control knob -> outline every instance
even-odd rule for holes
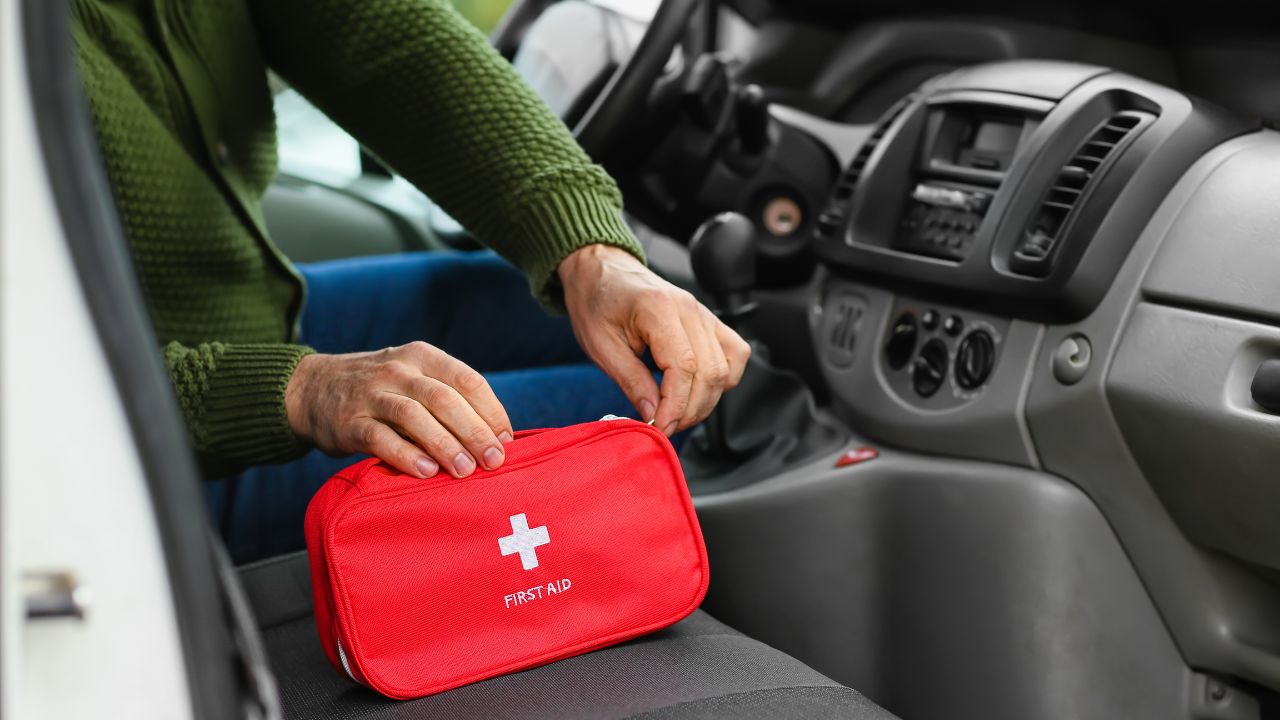
[[[925,344],[912,366],[912,383],[915,390],[921,397],[928,398],[935,394],[942,386],[946,377],[949,357],[946,345],[941,340],[935,339]]]
[[[916,318],[914,314],[907,312],[901,315],[894,321],[885,350],[888,365],[891,369],[898,370],[906,366],[909,361],[915,349],[919,332]]]
[[[982,385],[989,377],[993,369],[995,358],[995,342],[987,331],[979,329],[970,333],[960,342],[957,352],[955,374],[957,384],[963,389],[972,390]]]

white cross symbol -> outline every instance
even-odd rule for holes
[[[536,552],[536,548],[550,543],[548,531],[545,525],[530,529],[525,513],[510,516],[509,520],[513,531],[512,535],[499,538],[498,541],[502,556],[519,553],[523,569],[527,571],[538,567],[539,563]]]

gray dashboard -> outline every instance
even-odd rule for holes
[[[1280,529],[1275,513],[1280,506],[1280,420],[1251,399],[1248,387],[1260,362],[1280,356],[1280,133],[1200,120],[1192,102],[1161,97],[1182,119],[1164,138],[1184,135],[1165,150],[1152,144],[1081,238],[1078,258],[1108,256],[1107,262],[1082,260],[1054,290],[1097,286],[1090,299],[1053,310],[1053,293],[1022,293],[982,278],[999,270],[990,253],[1010,248],[997,234],[1021,232],[981,218],[972,251],[948,265],[891,240],[902,205],[867,199],[863,186],[847,192],[848,207],[891,207],[893,218],[871,222],[843,216],[845,230],[829,231],[822,265],[810,291],[809,324],[822,375],[830,388],[834,409],[857,433],[883,445],[918,453],[1012,465],[1060,476],[1085,493],[1107,519],[1189,666],[1280,687]],[[919,167],[923,144],[904,141],[893,151],[893,134],[908,125],[900,108],[861,169],[861,184],[890,184],[899,196],[921,178],[882,179],[875,164],[895,162],[902,168]],[[988,373],[976,388],[957,385],[958,347],[970,334],[985,331],[995,346]],[[913,379],[922,349],[932,342],[941,359],[942,383],[925,394]],[[1019,183],[1011,192],[1038,198],[1045,173],[1015,170],[1035,160],[1014,158],[1003,182]],[[890,360],[905,315],[916,323],[906,365]],[[1100,76],[1093,70],[1055,90],[1063,97]],[[1028,74],[1019,72],[1010,94],[1027,93]],[[999,68],[967,71],[967,82]],[[1063,373],[1063,362],[1076,362],[1075,373]],[[891,260],[866,262],[874,253]]]

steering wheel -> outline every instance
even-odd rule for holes
[[[679,41],[686,35],[693,11],[701,4],[701,0],[662,0],[652,20],[629,58],[622,61],[603,84],[593,83],[583,92],[599,91],[595,97],[576,98],[573,104],[586,107],[580,118],[566,117],[573,126],[574,135],[590,156],[599,163],[609,156],[612,145],[625,134],[632,124],[642,119],[650,91],[662,73]],[[530,28],[551,3],[546,0],[516,0],[493,35],[493,42],[502,54],[513,56]]]

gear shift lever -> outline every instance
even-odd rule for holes
[[[754,224],[740,213],[726,212],[715,216],[700,226],[690,243],[691,263],[697,283],[711,295],[717,316],[750,342],[748,318],[757,307],[750,294],[757,281],[757,265]],[[724,413],[722,405],[705,420],[705,431],[699,439],[707,453],[713,456],[727,458],[736,455],[727,440]]]
[[[751,343],[754,351],[738,388],[723,395],[721,402],[701,426],[696,428],[680,454],[691,489],[696,493],[728,489],[770,475],[839,446],[848,434],[818,412],[808,386],[796,374],[772,366],[767,360],[767,349],[753,337],[750,320],[757,305],[751,296],[757,280],[756,230],[752,222],[739,213],[723,213],[706,222],[696,233],[690,244],[692,267],[699,286],[711,296],[718,316]]]
[[[704,223],[695,234],[690,244],[692,268],[698,284],[712,296],[718,316],[741,334],[743,321],[757,307],[750,294],[756,284],[757,270],[755,228],[752,222],[741,214],[728,212],[716,216]]]

